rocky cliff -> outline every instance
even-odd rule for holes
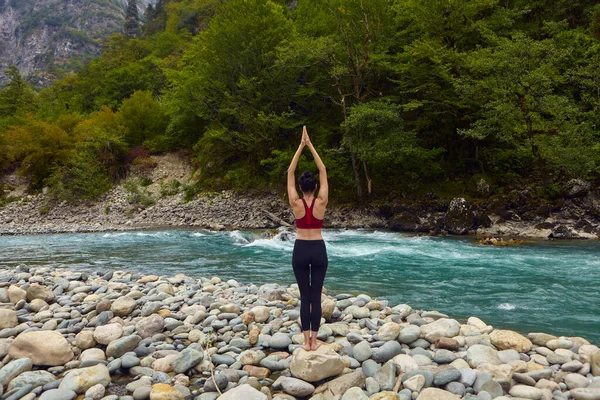
[[[69,71],[74,70],[82,63],[98,55],[104,39],[114,32],[122,31],[127,0],[0,0],[0,87],[7,82],[3,72],[11,65],[16,65],[23,76],[36,86],[46,86],[64,70]],[[137,0],[141,15],[149,3],[155,3],[157,0]]]

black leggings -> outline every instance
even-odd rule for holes
[[[318,331],[321,317],[321,294],[328,263],[326,248],[323,240],[302,240],[296,239],[294,247],[292,261],[293,270],[299,287],[300,295],[300,313],[302,328],[303,331],[309,330]]]

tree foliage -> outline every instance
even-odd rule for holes
[[[13,66],[7,73],[12,79],[0,92],[0,170],[15,168],[32,177],[32,187],[50,184],[66,197],[95,198],[126,172],[124,157],[130,147],[144,146],[150,152],[185,149],[193,156],[202,184],[214,188],[232,187],[241,188],[283,185],[286,167],[300,139],[301,126],[305,123],[328,168],[332,191],[352,199],[392,195],[402,187],[425,188],[447,181],[469,182],[473,176],[485,175],[497,187],[526,184],[550,188],[571,177],[600,180],[600,7],[591,0],[546,0],[502,2],[495,0],[302,0],[294,8],[282,0],[161,0],[147,8],[140,30],[136,1],[129,1],[126,34],[109,37],[100,57],[36,95]],[[299,164],[310,169],[307,158]]]

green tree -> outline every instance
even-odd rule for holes
[[[343,121],[348,117],[348,107],[379,97],[385,92],[388,82],[377,73],[382,54],[386,52],[390,37],[393,35],[393,16],[390,12],[393,0],[374,0],[370,1],[356,0],[345,1],[339,0],[313,1],[301,2],[296,10],[297,20],[303,34],[316,38],[300,44],[301,52],[297,54],[321,70],[314,75],[314,80],[307,85],[313,94],[326,95],[329,100],[338,107],[340,115],[336,120]],[[358,197],[363,198],[363,191],[361,175],[362,169],[367,182],[367,190],[371,192],[372,182],[367,161],[359,158],[350,146],[350,155]]]
[[[289,100],[296,84],[277,67],[277,47],[293,34],[293,27],[285,15],[285,8],[270,1],[260,0],[233,0],[222,6],[206,30],[199,34],[191,47],[183,56],[181,71],[168,71],[173,90],[167,93],[167,103],[171,121],[168,129],[172,142],[185,146],[194,143],[202,173],[214,177],[229,171],[229,181],[235,184],[246,181],[243,176],[256,175],[260,168],[260,161],[268,157],[281,139],[281,133],[297,123],[290,119]]]
[[[124,31],[127,37],[132,38],[138,36],[140,25],[139,10],[138,12],[137,0],[128,0],[125,15],[125,22]]]
[[[461,135],[483,141],[491,141],[493,147],[501,147],[511,151],[513,159],[511,168],[507,159],[496,165],[502,169],[520,168],[519,172],[524,172],[535,166],[542,174],[540,178],[547,176],[544,157],[540,149],[541,137],[555,135],[562,129],[566,129],[572,119],[576,117],[577,109],[567,96],[558,93],[557,88],[563,83],[565,78],[556,64],[558,50],[553,40],[547,39],[538,41],[518,33],[512,38],[499,38],[497,46],[482,49],[472,52],[466,57],[465,66],[469,73],[461,82],[459,89],[464,97],[481,105],[477,118],[468,129],[460,130]],[[496,152],[481,152],[482,156],[493,157]],[[493,166],[495,160],[490,160]]]
[[[159,102],[153,98],[149,91],[137,91],[129,98],[124,100],[119,110],[119,115],[123,125],[127,128],[127,133],[124,140],[131,146],[135,146],[146,145],[159,135],[163,135],[168,124],[168,118],[165,114]]]
[[[419,146],[416,133],[404,130],[402,115],[403,109],[401,105],[384,100],[375,100],[370,102],[357,103],[349,109],[349,115],[342,125],[345,132],[343,141],[343,145],[347,147],[360,159],[372,166],[379,176],[380,182],[384,185],[390,186],[390,177],[405,178],[397,184],[413,186],[414,179],[433,177],[440,172],[438,166],[433,159],[439,154],[439,150],[427,150]]]
[[[0,92],[0,117],[12,116],[18,113],[27,113],[35,110],[35,93],[25,82],[16,66],[11,66],[6,70],[4,71],[6,76],[10,79],[9,83],[5,85],[2,92]]]

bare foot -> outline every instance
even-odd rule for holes
[[[301,348],[307,351],[310,351],[312,346],[308,343],[306,343],[302,345]]]
[[[313,351],[319,348],[320,346],[323,342],[322,342],[318,340],[314,343],[311,343],[310,348]]]

